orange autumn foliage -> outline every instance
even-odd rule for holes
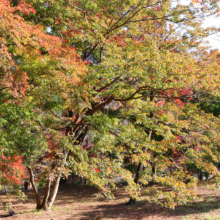
[[[59,79],[69,84],[74,85],[81,79],[78,77],[84,70],[84,62],[82,62],[80,57],[75,53],[75,48],[67,45],[64,40],[60,37],[47,34],[45,28],[39,25],[32,25],[24,20],[21,16],[23,14],[28,15],[31,13],[35,13],[35,9],[29,4],[22,0],[16,7],[12,7],[9,0],[0,0],[0,30],[2,34],[0,36],[0,68],[1,72],[0,83],[0,94],[6,95],[5,102],[13,97],[18,99],[20,95],[25,96],[25,93],[30,84],[29,79],[29,73],[25,71],[24,65],[32,65],[33,63],[40,62],[45,65],[49,61],[55,63],[56,69],[49,68],[45,72],[45,74],[52,74]],[[66,74],[67,69],[73,72]],[[42,54],[42,49],[48,54]]]

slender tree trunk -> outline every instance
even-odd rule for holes
[[[51,191],[49,194],[49,191],[50,187],[49,189],[50,184],[48,182],[48,194],[43,198],[45,198],[45,202],[43,202],[42,207],[42,209],[47,210],[51,210],[51,208],[54,202],[57,195],[60,181],[61,177],[62,174],[60,172],[57,176],[56,180],[53,182],[53,186]],[[69,151],[64,151],[65,156],[64,157],[63,163],[65,163],[67,158],[68,152]],[[55,168],[54,164],[53,166],[53,170]]]
[[[207,181],[209,178],[209,173],[207,171],[205,174],[206,178]]]
[[[53,186],[49,197],[47,201],[47,204],[44,205],[47,205],[43,207],[43,209],[48,210],[50,210],[54,202],[57,195],[60,181],[61,175],[62,174],[59,174],[56,179],[54,183],[53,181]]]
[[[51,181],[49,177],[48,178],[46,186],[44,198],[41,206],[43,210],[44,209],[47,210],[45,208],[47,207],[47,203],[50,193],[50,187]]]
[[[136,172],[135,179],[134,181],[137,185],[138,183],[138,182],[140,175],[140,171],[142,171],[143,167],[143,166],[141,162],[139,162]]]
[[[156,168],[154,164],[152,167],[152,176],[155,176],[156,174]]]
[[[46,186],[44,198],[42,204],[42,209],[46,210],[51,208],[52,207],[48,207],[48,201],[50,194],[50,190],[51,180],[49,175],[48,178]],[[55,169],[57,165],[58,164],[53,163],[51,168],[51,172],[53,172]]]
[[[27,167],[28,170],[30,175],[30,179],[33,189],[35,195],[36,201],[37,204],[36,209],[41,209],[41,202],[37,187],[36,186],[33,173],[32,169],[29,167]]]
[[[137,185],[138,183],[138,181],[140,177],[140,172],[144,170],[144,167],[142,163],[140,161],[137,167],[136,173],[134,181]],[[127,204],[130,205],[135,205],[136,203],[136,198],[132,198],[132,196]],[[150,93],[151,97],[150,98],[151,103],[154,99],[154,92],[153,89]],[[152,118],[154,116],[153,112],[150,112],[150,116],[148,117]],[[156,170],[155,171],[155,166],[152,166],[152,170],[154,174]],[[149,132],[149,139],[151,139],[151,132]],[[154,172],[153,170],[154,167]]]
[[[87,185],[88,181],[86,178],[83,178],[82,181],[82,185],[85,185],[83,186]]]
[[[203,174],[201,170],[199,172],[199,180],[202,181],[203,179]]]
[[[144,168],[142,163],[140,161],[137,167],[136,172],[136,173],[134,181],[137,185],[138,183],[138,181],[140,177],[140,173],[143,169]],[[127,203],[127,205],[135,205],[136,203],[136,198],[132,198],[132,196]]]

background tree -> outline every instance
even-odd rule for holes
[[[16,186],[23,184],[22,180],[28,177],[27,172],[27,171],[23,165],[22,162],[22,158],[15,155],[12,158],[10,157],[3,156],[1,157],[0,166],[1,175],[0,179],[1,185],[2,187],[3,185],[6,192],[8,191],[6,187],[8,186],[12,187],[12,186],[16,188]],[[10,192],[10,187],[9,190]]]

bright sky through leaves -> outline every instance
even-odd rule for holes
[[[220,34],[215,34],[213,35],[212,35],[208,37],[207,38],[208,41],[210,45],[213,49],[220,49]],[[204,22],[204,27],[219,27],[220,29],[220,18],[206,18]],[[173,6],[176,6],[178,3],[184,5],[188,5],[194,0],[173,0]],[[194,2],[195,8],[197,4],[199,4],[200,3],[195,3]],[[202,0],[198,0],[198,2],[200,1]]]

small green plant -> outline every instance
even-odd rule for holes
[[[51,210],[54,211],[55,209],[54,205],[53,207],[52,205]]]
[[[12,209],[12,203],[11,202],[7,202],[5,206],[2,208],[7,211],[8,211]]]

